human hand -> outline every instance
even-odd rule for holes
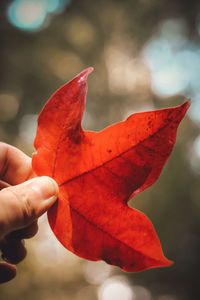
[[[26,255],[26,250],[24,246],[23,239],[31,238],[38,232],[37,218],[39,217],[50,208],[51,205],[56,201],[58,193],[58,187],[54,180],[49,177],[35,177],[31,167],[31,159],[18,149],[6,144],[0,142],[0,250],[2,253],[2,257],[6,262],[0,262],[0,283],[8,281],[15,277],[16,273],[16,267],[13,265],[18,263],[24,259]]]

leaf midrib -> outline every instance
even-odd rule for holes
[[[113,235],[111,234],[107,231],[106,231],[100,227],[95,223],[87,218],[76,209],[69,203],[70,207],[78,214],[88,222],[98,229],[99,230],[105,234],[106,234],[112,238],[113,239],[120,243],[121,243],[133,251],[141,255],[143,255],[148,258],[149,258],[154,261],[157,262],[163,262],[159,260],[157,260],[154,258],[140,251],[133,248],[129,245],[123,241],[119,239]]]
[[[109,162],[113,161],[115,159],[120,157],[124,154],[133,149],[142,143],[146,140],[152,137],[162,130],[169,126],[170,124],[174,122],[174,120],[171,121],[173,122],[168,123],[165,125],[161,127],[154,133],[145,138],[133,146],[132,146],[128,149],[127,149],[114,157],[102,163],[102,164],[90,169],[90,170],[84,172],[67,180],[60,184],[59,183],[59,187],[60,187],[70,182],[71,181],[76,180],[76,179],[85,175],[103,166]],[[176,129],[177,130],[178,126]]]

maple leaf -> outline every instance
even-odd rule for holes
[[[150,220],[140,211],[130,208],[127,203],[131,197],[147,188],[157,180],[163,167],[169,156],[175,143],[177,127],[184,116],[189,106],[189,101],[177,107],[136,114],[131,115],[126,121],[118,123],[98,132],[83,131],[81,124],[87,89],[86,78],[93,68],[89,68],[82,72],[71,81],[59,89],[48,101],[39,115],[37,133],[34,145],[37,151],[33,156],[32,163],[33,169],[38,176],[45,175],[50,176],[55,179],[59,186],[59,195],[58,200],[48,212],[48,220],[53,231],[60,242],[69,250],[81,257],[92,260],[103,260],[110,264],[120,266],[124,271],[135,272],[153,267],[167,266],[173,263],[164,257],[160,243]]]

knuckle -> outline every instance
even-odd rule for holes
[[[36,217],[34,208],[33,207],[29,197],[25,196],[23,200],[23,207],[22,205],[23,214],[25,222],[29,223],[31,221]]]

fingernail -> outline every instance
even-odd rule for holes
[[[38,199],[47,200],[51,203],[52,202],[54,202],[57,198],[58,193],[59,189],[57,184],[52,178],[45,176],[41,176],[43,177],[37,177],[31,180],[30,185],[31,189],[33,189],[38,195]]]

